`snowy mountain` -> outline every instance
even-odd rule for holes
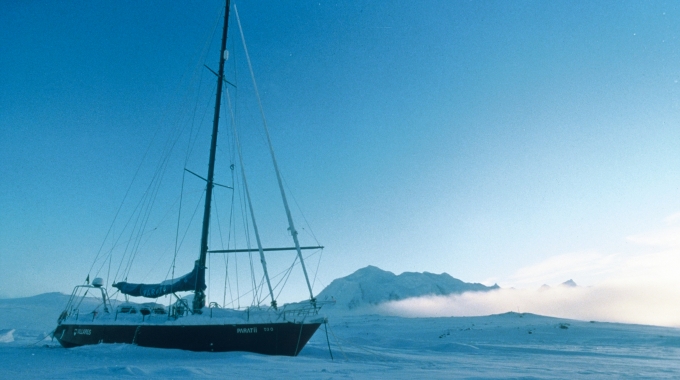
[[[55,327],[57,318],[67,303],[69,296],[58,292],[47,293],[25,298],[0,299],[0,314],[2,314],[2,324],[0,324],[0,329],[7,328],[16,329],[20,332],[32,330],[30,334],[47,333]]]
[[[458,294],[473,291],[486,291],[498,289],[498,284],[490,287],[476,283],[466,283],[445,273],[440,274],[408,272],[397,275],[391,272],[383,270],[374,266],[369,266],[358,270],[352,274],[335,280],[317,295],[319,301],[336,300],[335,308],[342,310],[351,310],[367,306],[377,305],[384,302],[429,295],[441,295]]]

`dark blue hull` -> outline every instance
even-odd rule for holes
[[[66,348],[103,343],[124,343],[147,347],[216,352],[244,351],[268,355],[276,355],[297,356],[302,349],[319,327],[321,322],[309,323],[297,323],[288,322],[282,323],[242,324],[234,325],[112,325],[90,324],[59,324],[54,333],[54,337]]]

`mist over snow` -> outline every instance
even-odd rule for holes
[[[680,299],[680,291],[676,289],[661,289],[650,287],[626,286],[609,284],[591,287],[554,287],[546,289],[498,289],[487,292],[468,293],[445,296],[426,296],[384,303],[379,308],[382,313],[410,317],[478,316],[504,313],[510,311],[589,321],[589,320],[669,326],[680,326],[680,306],[674,300]]]
[[[594,250],[559,254],[519,269],[506,278],[492,278],[485,283],[498,282],[502,287],[465,283],[446,274],[418,273],[405,273],[398,275],[368,266],[351,275],[334,281],[318,295],[320,300],[331,297],[337,301],[336,309],[345,310],[369,309],[375,313],[411,317],[480,316],[510,312],[529,313],[563,318],[680,327],[680,231],[680,213],[666,217],[658,228],[625,237],[626,248],[616,252],[601,252]]]
[[[334,305],[325,306],[328,312],[372,313],[408,317],[484,316],[509,312],[529,313],[562,318],[668,326],[680,326],[680,303],[674,301],[680,299],[680,285],[677,280],[660,276],[659,271],[648,265],[654,260],[648,255],[628,259],[625,265],[617,265],[619,272],[607,281],[593,286],[580,286],[572,278],[554,286],[546,284],[540,287],[519,289],[466,283],[447,274],[417,273],[405,273],[397,275],[373,266],[363,268],[348,276],[335,280],[317,296],[320,301],[335,301]],[[653,254],[657,263],[667,262],[672,251],[665,254]],[[657,273],[656,279],[651,278],[652,273]]]
[[[656,226],[645,231],[622,236],[618,249],[596,247],[589,249],[552,255],[520,268],[509,274],[499,276],[493,273],[480,284],[467,284],[446,274],[418,273],[407,272],[398,275],[370,266],[362,269],[349,276],[335,280],[319,294],[319,299],[331,297],[337,301],[336,309],[405,317],[446,317],[485,316],[510,312],[530,313],[553,317],[592,321],[628,323],[674,327],[680,327],[680,230],[680,213],[675,213],[657,222]]]
[[[381,312],[396,315],[414,317],[437,316],[475,316],[502,313],[510,311],[584,320],[592,320],[680,327],[680,241],[680,213],[667,217],[659,228],[626,237],[627,249],[614,253],[603,253],[595,251],[579,252],[556,255],[534,264],[520,269],[506,279],[492,279],[501,283],[501,288],[485,292],[443,295],[427,295],[404,300],[395,300],[380,305]],[[578,286],[553,286],[571,278]]]

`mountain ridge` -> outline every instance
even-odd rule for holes
[[[442,295],[459,294],[472,291],[487,291],[498,289],[499,285],[488,286],[478,283],[467,283],[453,277],[446,273],[438,274],[427,272],[405,272],[399,275],[370,265],[356,271],[349,275],[334,280],[318,294],[317,299],[321,301],[335,301],[335,308],[351,310],[367,306],[373,306],[386,302],[431,295]]]

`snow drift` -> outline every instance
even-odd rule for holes
[[[0,331],[0,343],[9,343],[14,342],[14,338],[13,334],[15,331],[15,329],[3,329],[1,330]]]

